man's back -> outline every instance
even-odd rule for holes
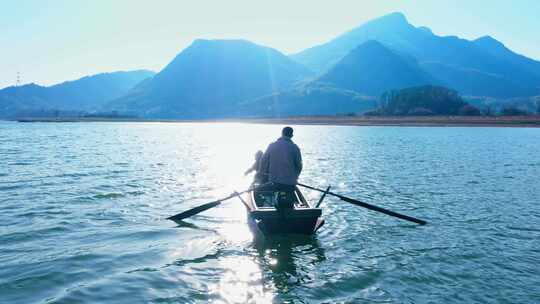
[[[268,181],[280,184],[289,185],[296,185],[299,176],[302,170],[302,161],[300,149],[298,147],[289,137],[283,136],[269,145],[262,159],[261,167],[263,174],[268,174]]]

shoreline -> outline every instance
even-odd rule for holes
[[[280,118],[238,118],[185,120],[165,119],[114,118],[103,118],[93,117],[85,118],[74,117],[52,118],[21,118],[13,120],[22,123],[33,123],[38,122],[57,123],[80,122],[146,122],[169,123],[241,123],[264,124],[317,125],[354,126],[393,126],[416,127],[517,127],[540,128],[540,115],[532,116],[510,116],[488,117],[450,116],[406,116],[402,117],[390,116],[369,117],[365,116],[303,116]]]

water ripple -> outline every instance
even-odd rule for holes
[[[280,125],[138,123],[36,124],[0,123],[2,165],[0,175],[0,303],[103,303],[107,302],[198,303],[205,302],[246,303],[536,303],[540,298],[538,281],[540,208],[536,199],[540,191],[540,155],[530,151],[540,151],[540,129],[462,128],[423,128],[296,126],[295,137],[303,152],[305,169],[301,176],[304,183],[321,187],[331,184],[333,191],[393,210],[428,220],[430,225],[419,227],[327,196],[322,206],[326,224],[315,237],[298,237],[254,239],[247,228],[245,211],[239,201],[233,200],[179,224],[164,220],[167,216],[228,195],[233,191],[247,188],[251,178],[241,175],[251,164],[254,151],[262,149],[279,134]],[[320,193],[305,191],[305,195],[313,201],[319,200]]]

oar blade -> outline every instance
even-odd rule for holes
[[[222,201],[216,201],[208,203],[207,203],[197,207],[191,209],[186,211],[167,218],[167,219],[175,221],[180,221],[187,218],[200,213],[207,210],[217,206],[222,203],[220,202]]]

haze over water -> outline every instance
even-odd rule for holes
[[[176,303],[214,302],[219,303],[357,303],[361,302],[394,303],[540,303],[538,278],[540,259],[540,207],[538,203],[540,167],[540,129],[506,128],[430,128],[295,126],[295,140],[303,151],[304,169],[300,179],[306,184],[322,187],[331,184],[336,192],[396,211],[427,220],[429,225],[417,226],[328,197],[322,205],[326,224],[314,238],[287,238],[255,243],[247,226],[244,207],[237,199],[190,219],[180,227],[165,217],[246,188],[252,178],[241,175],[251,164],[254,153],[276,139],[282,125],[151,123],[101,123],[25,124],[0,122],[0,303]],[[317,201],[319,194],[305,191],[308,197]]]

